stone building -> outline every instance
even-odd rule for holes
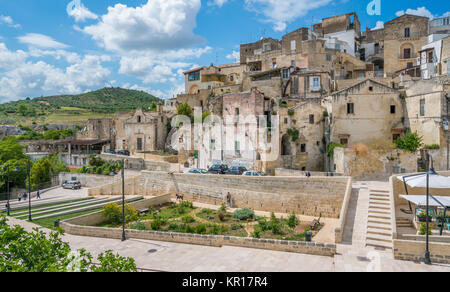
[[[399,91],[370,79],[366,79],[352,86],[337,92],[331,94],[328,98],[324,99],[323,103],[329,114],[329,122],[328,126],[330,135],[329,140],[346,146],[352,144],[363,144],[368,145],[378,143],[385,141],[392,142],[404,134],[403,113],[403,106]]]
[[[115,150],[116,135],[115,122],[113,118],[102,118],[100,119],[89,119],[86,126],[80,131],[75,135],[78,140],[111,140],[111,148]]]
[[[147,152],[163,152],[165,148],[165,145],[168,132],[168,124],[170,121],[170,114],[162,112],[162,106],[158,106],[158,110],[155,112],[143,112],[141,108],[133,112],[121,113],[117,113],[115,118],[116,132],[116,149],[121,150],[128,150],[132,154]]]
[[[409,69],[407,73],[414,76],[412,77],[420,77],[417,70],[412,70],[416,65],[416,59],[421,48],[427,43],[428,31],[428,23],[429,19],[425,17],[406,14],[385,23],[384,28],[384,71],[387,76],[394,76],[396,73],[405,69]]]

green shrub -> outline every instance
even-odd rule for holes
[[[255,215],[254,211],[248,208],[242,208],[244,209],[240,209],[236,210],[233,214],[233,217],[237,219],[242,221],[243,220],[253,219]]]
[[[159,219],[154,220],[150,223],[151,227],[151,229],[156,231],[160,230],[163,224],[162,220],[158,218]]]
[[[405,137],[400,138],[395,141],[397,148],[408,151],[413,153],[417,151],[423,144],[422,142],[423,138],[418,135],[417,133],[413,133],[409,132]]]
[[[195,220],[193,216],[189,214],[185,214],[187,215],[183,215],[181,218],[181,220],[182,222],[187,224],[195,222]]]
[[[287,224],[290,228],[294,228],[298,226],[300,222],[298,218],[294,212],[293,212],[288,219]]]
[[[426,223],[421,223],[419,233],[419,235],[426,235]],[[432,235],[432,232],[430,227],[429,230],[429,235]]]
[[[205,234],[207,230],[206,225],[204,224],[200,224],[196,226],[195,229],[195,233],[200,234]]]
[[[291,109],[289,110],[288,111],[288,115],[290,116],[294,116],[295,112],[295,111]]]
[[[295,129],[288,129],[287,134],[291,137],[292,141],[292,142],[296,142],[299,138],[299,131]]]
[[[145,223],[141,222],[136,222],[135,226],[134,224],[134,229],[139,230],[145,230],[147,229]]]
[[[260,230],[259,226],[256,226],[254,230],[251,235],[251,237],[256,238],[260,238],[261,228]]]
[[[425,144],[424,149],[429,150],[436,150],[440,149],[440,145],[436,144],[431,144],[433,145],[426,145]]]
[[[104,206],[102,210],[102,214],[105,219],[106,222],[112,224],[118,225],[118,224],[122,223],[122,207],[120,206],[116,203],[109,203]],[[128,222],[136,221],[138,218],[138,213],[136,209],[126,204],[125,207],[125,221]]]
[[[226,212],[227,208],[227,207],[226,203],[222,203],[220,209],[219,207],[219,211],[224,212]]]
[[[241,224],[233,224],[230,226],[231,230],[238,230],[243,228],[244,226]]]
[[[272,233],[277,235],[282,234],[282,225],[279,219],[275,217],[275,215],[272,211],[271,216],[271,218],[268,224],[269,227],[272,232]]]
[[[262,232],[266,231],[270,229],[269,225],[266,219],[264,218],[263,218],[258,221],[258,225]]]
[[[329,157],[333,157],[334,156],[334,152],[335,148],[343,148],[343,145],[339,144],[340,143],[331,142],[328,146],[328,155]]]

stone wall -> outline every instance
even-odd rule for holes
[[[218,205],[224,202],[227,194],[231,194],[233,207],[238,208],[246,207],[263,211],[289,213],[294,212],[305,215],[314,216],[320,216],[332,218],[338,218],[341,212],[348,181],[351,179],[347,177],[332,178],[318,177],[307,178],[303,177],[253,177],[210,175],[172,174],[160,172],[153,172],[143,171],[139,182],[141,190],[138,194],[146,196],[164,194],[183,194],[186,200]]]
[[[394,173],[410,173],[417,170],[417,158],[416,154],[405,151],[397,150],[389,152],[373,150],[367,147],[357,146],[353,148],[335,148],[333,159],[336,166],[336,172],[351,176],[355,179],[366,180],[383,180],[388,178]]]
[[[120,175],[112,176],[103,175],[89,174],[67,173],[60,173],[59,176],[59,182],[60,186],[65,181],[70,181],[74,178],[81,183],[82,187],[95,187],[100,185],[104,185],[112,183],[121,179]]]
[[[423,262],[424,261],[425,247],[425,242],[418,241],[404,240],[397,240],[399,239],[393,241],[394,247],[394,258],[399,260],[403,260]],[[436,243],[430,242],[429,246],[431,262],[436,263],[450,264],[450,244],[446,243]]]
[[[275,170],[275,176],[288,176],[295,177],[293,176],[300,177],[305,177],[306,175],[306,171],[282,168],[278,168],[276,169]],[[336,176],[344,176],[344,174],[342,173],[336,173],[318,172],[309,172],[313,177],[317,177]]]
[[[122,181],[121,179],[104,185],[102,185],[88,189],[88,196],[122,196]],[[136,195],[140,195],[141,193],[140,189],[138,186],[140,178],[140,174],[139,176],[129,178],[125,178],[125,193],[127,196]]]

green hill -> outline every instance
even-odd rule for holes
[[[20,124],[25,125],[33,123],[77,123],[85,121],[90,118],[99,118],[113,116],[116,111],[133,110],[139,107],[147,110],[153,102],[157,103],[162,100],[145,92],[120,88],[104,88],[99,90],[77,95],[63,95],[57,96],[41,97],[6,103],[0,105],[0,124]]]

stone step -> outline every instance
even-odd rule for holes
[[[367,234],[366,235],[366,241],[369,240],[384,242],[391,243],[392,245],[392,235],[382,235],[369,233]]]
[[[381,229],[383,230],[392,232],[392,229],[390,225],[381,224],[377,223],[370,222],[369,224],[368,222],[367,228],[370,229],[375,229],[379,230]]]
[[[368,216],[368,218],[377,218],[391,220],[391,217],[389,213],[389,215],[374,213],[369,211]]]
[[[370,192],[385,193],[389,193],[389,190],[381,190],[371,189]]]
[[[390,217],[391,213],[390,211],[386,209],[370,208],[369,209],[369,213],[374,213],[376,214],[389,215]]]
[[[389,210],[390,212],[390,208],[391,209],[389,204],[380,204],[372,203],[369,205],[369,209],[374,209],[385,210]]]
[[[368,219],[368,223],[384,224],[385,225],[391,226],[391,221],[390,219],[386,219],[376,218],[369,217]]]
[[[366,246],[377,248],[388,249],[392,249],[393,247],[393,243],[391,242],[386,242],[374,240],[366,240]]]
[[[368,227],[367,230],[367,234],[372,234],[386,236],[392,237],[392,231],[383,229],[374,228]]]
[[[374,202],[385,202],[389,203],[390,201],[390,199],[388,198],[382,198],[374,197],[370,197],[369,200],[369,202],[373,201]]]
[[[370,194],[370,198],[375,198],[386,199],[390,199],[390,196],[389,195],[375,194]]]

